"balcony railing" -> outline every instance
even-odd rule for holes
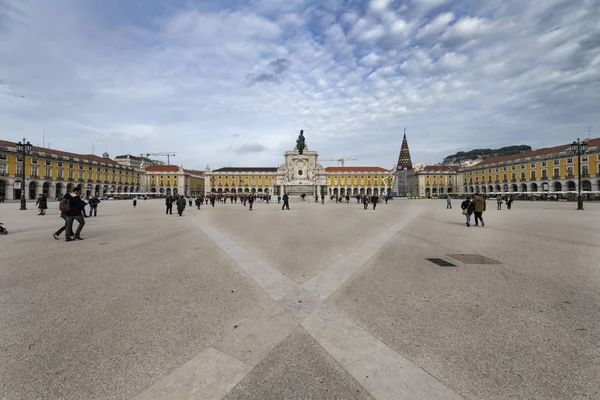
[[[512,182],[516,182],[517,181],[516,178],[512,178],[511,181]]]
[[[0,171],[0,176],[8,176],[8,173],[5,171]]]
[[[500,180],[495,180],[496,185],[497,184],[500,183]]]
[[[541,180],[548,180],[548,176],[544,175],[541,177]]]
[[[30,174],[30,178],[32,178],[37,179],[38,177],[38,175],[36,174]]]
[[[45,175],[44,179],[52,179],[52,176],[50,175]]]
[[[68,178],[68,181],[75,181],[75,179],[73,178]]]
[[[521,179],[520,177],[520,182],[525,182],[528,180],[526,178],[522,177]]]
[[[560,175],[553,175],[553,179],[560,179]]]
[[[582,177],[590,177],[590,174],[588,173],[582,173]]]

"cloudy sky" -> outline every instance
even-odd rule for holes
[[[110,154],[176,151],[174,162],[188,168],[281,164],[283,151],[293,148],[299,129],[304,129],[309,150],[318,150],[322,158],[358,157],[354,165],[377,165],[390,168],[396,163],[405,126],[414,161],[435,163],[454,151],[519,144],[541,147],[566,143],[592,129],[592,137],[600,134],[600,0],[373,0],[197,0],[0,0],[0,138],[15,141],[25,136],[35,144],[42,143],[42,131],[52,148],[85,153],[103,153],[105,145]]]

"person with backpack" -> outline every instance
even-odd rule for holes
[[[170,195],[171,194],[167,195],[165,202],[166,208],[166,214],[172,214],[173,200],[172,196]]]
[[[66,234],[66,241],[83,240],[83,239],[80,235],[85,223],[85,211],[84,209],[87,204],[80,198],[80,188],[76,186],[73,190],[68,202],[68,209],[66,212],[67,219]],[[76,232],[73,234],[73,223],[76,219],[78,226]]]
[[[466,219],[466,226],[470,228],[470,223],[471,217],[474,212],[475,208],[475,203],[471,200],[470,196],[467,196],[465,200],[461,203],[462,214],[465,215]]]
[[[90,210],[89,211],[89,217],[92,217],[92,213],[95,216],[97,216],[97,208],[100,201],[97,197],[93,196],[92,196],[89,201]]]

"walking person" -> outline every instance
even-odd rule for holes
[[[447,209],[452,209],[452,200],[450,195],[447,195]]]
[[[38,208],[39,212],[38,216],[39,215],[45,215],[46,212],[45,211],[47,208],[47,199],[45,195],[44,194],[40,194],[37,200],[36,204]]]
[[[170,194],[166,197],[165,201],[166,209],[166,214],[171,214],[172,216],[173,201],[174,201],[172,196]]]
[[[186,205],[186,201],[183,195],[179,195],[181,196],[177,199],[177,207],[178,215],[181,217]]]
[[[137,199],[135,196],[133,199],[133,207],[136,208],[137,204]]]
[[[502,205],[503,201],[501,195],[498,195],[496,201],[497,199],[497,210],[501,210],[502,209]]]
[[[371,198],[371,202],[373,206],[373,210],[377,209],[376,208],[377,202],[378,204],[379,197],[377,195],[373,195]]]
[[[367,210],[368,208],[368,197],[369,196],[365,195],[363,197],[363,202],[364,210]]]
[[[290,210],[289,205],[289,197],[287,193],[284,193],[283,198],[283,203],[282,210],[284,210],[285,209]]]
[[[60,234],[66,230],[67,226],[67,219],[66,212],[68,211],[69,207],[68,205],[71,197],[69,193],[66,193],[63,197],[59,202],[60,217],[62,218],[64,222],[62,227],[57,230],[53,235],[53,236],[56,240],[60,240],[59,239]]]
[[[478,193],[475,194],[474,204],[475,210],[474,208],[475,220],[475,226],[478,226],[478,221],[481,220],[482,227],[486,226],[485,225],[482,215],[486,210],[486,202],[484,198]]]
[[[92,196],[89,201],[89,203],[88,203],[90,208],[89,213],[89,217],[93,216],[92,215],[93,212],[94,216],[97,216],[97,207],[100,202],[100,201],[97,197],[93,196]]]
[[[85,223],[85,207],[87,204],[80,198],[80,187],[75,187],[72,191],[69,201],[68,211],[66,211],[67,220],[66,233],[66,241],[81,240],[85,240],[80,235]],[[78,222],[77,230],[73,234],[73,224],[74,220]]]
[[[511,210],[512,206],[512,204],[513,200],[511,196],[508,196],[506,201],[507,209],[507,210]]]
[[[196,205],[198,210],[202,209],[201,208],[202,200],[200,197],[198,197],[195,199],[195,203]]]
[[[325,196],[323,192],[321,195],[321,204],[324,205],[324,200]]]
[[[248,197],[249,209],[251,212],[253,208],[253,204],[255,200],[255,196],[252,194],[251,193]]]
[[[471,217],[475,209],[475,207],[474,203],[468,195],[465,200],[461,203],[462,214],[465,215],[466,219],[466,226],[470,228],[470,225]]]

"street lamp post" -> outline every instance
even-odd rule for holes
[[[583,205],[583,200],[581,194],[581,155],[587,151],[588,147],[588,143],[585,140],[581,142],[579,137],[576,142],[575,140],[571,145],[571,151],[578,156],[578,201],[577,210],[584,210]]]
[[[21,205],[20,210],[27,210],[26,206],[25,183],[26,175],[25,171],[26,163],[26,155],[32,151],[32,147],[31,143],[27,141],[23,137],[23,141],[16,144],[17,152],[21,155],[22,159],[21,184]]]

